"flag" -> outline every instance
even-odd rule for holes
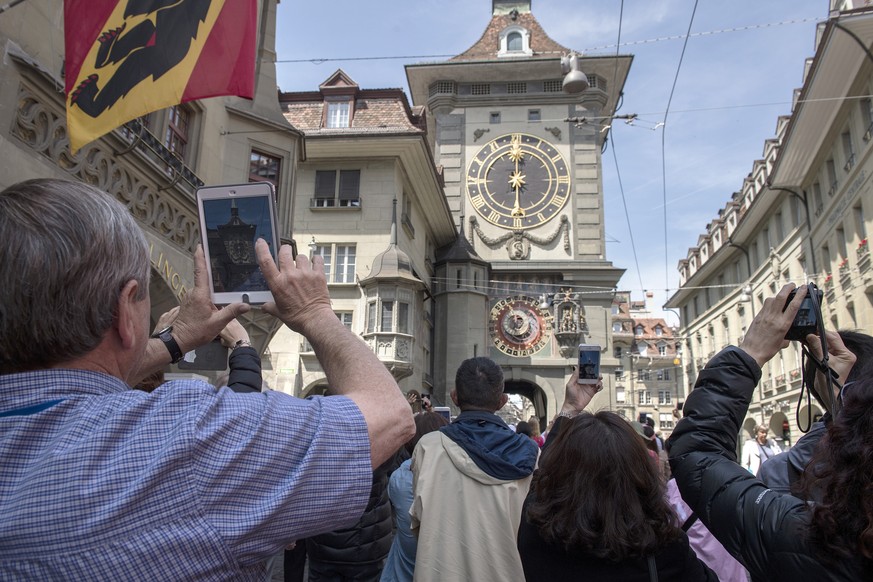
[[[251,99],[254,93],[254,85],[257,0],[64,0],[65,64],[67,122],[70,145],[73,152],[124,123],[153,111],[189,101],[222,95],[234,95]]]

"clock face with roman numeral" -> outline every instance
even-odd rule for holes
[[[567,165],[562,155],[547,141],[532,135],[521,133],[501,135],[485,144],[470,163],[466,176],[467,191],[472,205],[480,216],[494,225],[513,230],[526,230],[542,225],[556,216],[566,204],[570,190],[570,178]]]

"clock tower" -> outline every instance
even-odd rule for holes
[[[623,270],[613,266],[606,256],[601,165],[601,152],[633,57],[625,55],[580,57],[579,62],[589,81],[589,89],[573,96],[562,91],[561,57],[572,52],[549,37],[532,14],[530,1],[492,0],[492,17],[480,39],[466,51],[444,62],[409,65],[405,68],[414,104],[428,108],[428,132],[437,165],[444,167],[444,192],[460,232],[479,260],[490,265],[489,281],[479,289],[487,294],[487,309],[452,315],[444,335],[449,341],[434,344],[434,379],[446,381],[446,393],[453,388],[454,373],[463,358],[486,354],[503,366],[507,391],[531,398],[543,425],[562,406],[566,378],[576,361],[578,343],[601,344],[605,389],[593,402],[593,407],[614,406],[611,369],[619,364],[612,359],[610,314],[613,294]],[[474,318],[486,317],[487,349],[483,351],[476,334],[465,333]],[[437,312],[447,294],[435,294]]]

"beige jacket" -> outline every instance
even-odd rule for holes
[[[419,536],[414,577],[415,582],[521,581],[525,578],[517,548],[517,535],[523,503],[530,487],[531,476],[515,481],[505,481],[490,476],[479,469],[462,448],[440,432],[433,432],[423,436],[416,447],[412,459],[414,497],[410,511],[412,531]]]

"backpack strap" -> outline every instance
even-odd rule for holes
[[[658,577],[656,564],[654,556],[650,555],[648,558],[648,566],[650,578],[650,582],[658,582]]]
[[[681,528],[683,532],[687,532],[693,525],[697,521],[698,517],[693,511],[685,521],[682,525]]]

